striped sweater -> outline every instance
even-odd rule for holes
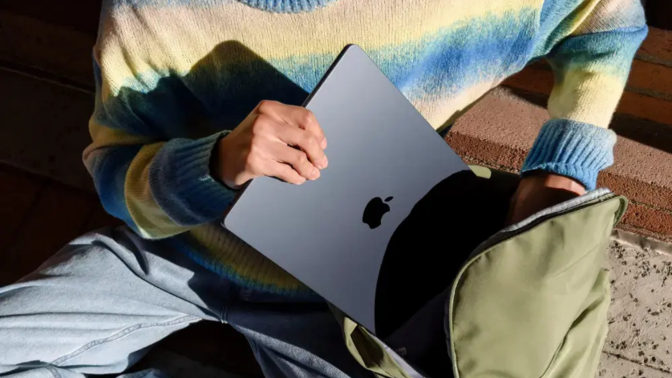
[[[607,128],[625,84],[633,57],[647,31],[640,0],[190,0],[105,0],[94,55],[94,72],[97,86],[95,109],[90,121],[91,145],[84,151],[84,159],[106,211],[121,219],[143,237],[183,251],[207,267],[245,287],[275,293],[298,295],[310,293],[303,285],[220,226],[221,216],[236,194],[211,177],[209,163],[214,144],[245,117],[262,98],[300,105],[344,46],[352,42],[361,46],[436,130],[450,124],[476,100],[507,77],[537,59],[546,58],[555,73],[555,85],[547,105],[551,118],[543,127],[523,167],[523,172],[541,169],[576,178],[589,189],[595,188],[597,173],[612,163],[615,134]]]

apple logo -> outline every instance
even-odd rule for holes
[[[383,201],[380,197],[376,197],[370,200],[365,208],[363,215],[363,223],[367,224],[371,229],[375,229],[381,225],[384,214],[390,211],[390,206],[386,203],[391,201],[394,198],[390,196]]]

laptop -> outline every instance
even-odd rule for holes
[[[384,74],[359,46],[349,45],[340,54],[303,105],[314,113],[330,144],[326,151],[330,166],[322,171],[320,179],[296,186],[268,177],[254,179],[244,190],[225,217],[223,224],[230,231],[309,287],[373,334],[380,333],[381,308],[378,304],[383,288],[378,286],[386,252],[396,231],[415,207],[431,190],[451,177],[472,174],[468,167]]]

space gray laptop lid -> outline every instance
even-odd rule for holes
[[[341,53],[304,105],[314,113],[330,144],[326,151],[330,166],[322,171],[320,179],[296,186],[268,177],[254,179],[239,197],[224,219],[226,228],[376,335],[376,296],[380,270],[389,243],[396,230],[419,201],[437,185],[457,173],[470,174],[469,169],[403,95],[386,77],[360,47],[350,44]]]

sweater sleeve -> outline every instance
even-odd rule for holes
[[[544,125],[525,162],[522,170],[523,174],[537,170],[543,170],[571,177],[582,183],[589,191],[595,188],[599,171],[613,164],[613,147],[616,141],[616,134],[608,128],[612,116],[624,89],[634,55],[647,33],[642,6],[638,0],[587,0],[574,10],[551,34],[551,38],[557,41],[546,57],[554,71],[555,83],[548,102],[548,109],[551,119]]]
[[[85,150],[83,156],[85,164],[93,177],[95,186],[106,211],[125,222],[144,238],[164,238],[186,231],[190,228],[215,219],[221,216],[236,193],[214,179],[210,174],[209,166],[211,154],[217,141],[228,132],[196,131],[199,125],[189,124],[198,105],[186,95],[179,95],[180,86],[169,78],[167,83],[156,84],[158,89],[147,94],[142,91],[125,89],[112,94],[106,81],[115,75],[101,70],[98,59],[94,59],[94,74],[96,82],[96,95],[94,113],[90,120],[89,128],[93,141]]]

